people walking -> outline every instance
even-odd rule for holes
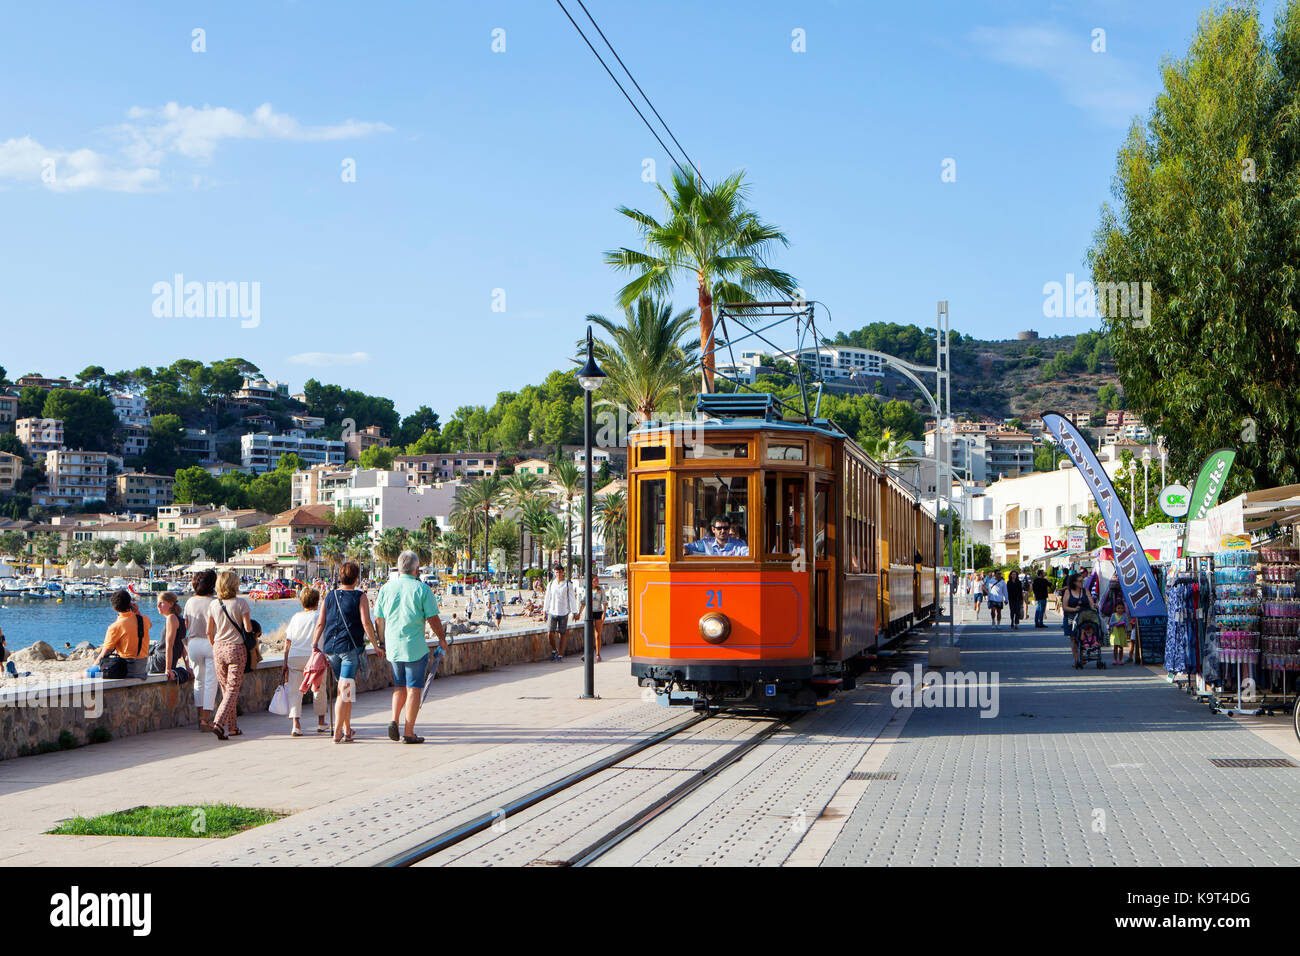
[[[232,570],[218,574],[216,585],[216,600],[209,606],[207,634],[212,647],[217,679],[222,693],[221,704],[213,719],[211,729],[215,736],[224,741],[229,737],[242,735],[237,723],[237,702],[248,658],[245,635],[252,632],[251,609],[247,600],[238,596],[239,578]]]
[[[987,585],[985,577],[981,576],[974,582],[974,610],[976,619],[978,619],[980,607],[986,595],[987,589]]]
[[[988,604],[992,623],[995,628],[1000,627],[1002,610],[1007,600],[1006,584],[1002,579],[1002,572],[993,572],[992,581],[988,587]]]
[[[1046,608],[1050,586],[1043,570],[1039,569],[1032,583],[1032,593],[1035,605],[1034,628],[1046,628],[1045,618]]]
[[[426,625],[433,630],[445,654],[447,647],[444,629],[439,616],[439,603],[433,591],[418,579],[419,559],[415,551],[405,550],[397,557],[398,574],[383,585],[378,594],[375,617],[380,647],[385,649],[393,674],[392,719],[388,727],[388,738],[408,744],[422,744],[425,738],[415,733],[415,725],[422,698],[429,661],[429,649],[425,635]],[[404,727],[399,735],[399,722],[404,719]]]
[[[552,649],[551,661],[562,661],[567,637],[567,622],[575,607],[574,593],[571,582],[565,581],[565,571],[563,565],[556,563],[552,567],[553,579],[547,586],[543,604],[543,611],[548,627],[548,641]]]
[[[599,582],[597,573],[591,575],[588,591],[580,598],[577,616],[580,621],[585,621],[584,612],[589,600],[591,604],[595,657],[596,662],[601,662],[601,640],[605,611],[605,592]]]
[[[289,717],[291,721],[291,736],[299,737],[303,735],[301,723],[303,694],[301,688],[307,666],[312,654],[313,635],[319,610],[320,593],[315,587],[309,586],[300,590],[298,596],[302,610],[294,614],[286,627],[286,642],[282,681],[287,684],[289,700]],[[313,708],[317,721],[316,734],[329,733],[326,694],[322,691],[313,691]]]
[[[1023,615],[1024,603],[1024,596],[1023,587],[1019,573],[1013,569],[1008,576],[1006,585],[1008,608],[1011,629],[1018,629],[1018,623]]]
[[[338,682],[339,692],[335,707],[334,743],[352,743],[355,738],[350,718],[356,695],[356,680],[360,672],[366,641],[371,641],[382,661],[383,647],[376,636],[367,595],[359,589],[360,567],[355,561],[345,561],[340,568],[339,586],[322,599],[312,646],[321,649],[330,661],[331,670]]]
[[[1081,610],[1093,607],[1091,596],[1081,583],[1077,572],[1072,572],[1067,579],[1065,587],[1062,592],[1062,608],[1064,621],[1063,626],[1065,634],[1069,638],[1075,666],[1079,666],[1079,646],[1078,639],[1074,632],[1074,622]]]
[[[185,617],[187,633],[187,650],[194,669],[194,698],[199,720],[199,727],[202,732],[211,732],[217,689],[217,678],[212,644],[208,637],[208,618],[210,607],[216,600],[214,595],[217,578],[216,572],[212,568],[194,573],[190,583],[195,594],[186,600],[183,611]]]

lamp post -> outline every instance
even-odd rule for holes
[[[593,496],[592,447],[593,418],[592,411],[593,394],[603,383],[605,376],[595,362],[593,337],[589,324],[586,339],[586,363],[577,373],[578,381],[584,391],[584,494],[583,557],[585,598],[584,603],[584,683],[582,699],[595,699],[594,680],[594,662],[595,650],[593,628],[593,612],[590,590],[593,573],[592,550],[592,500]]]
[[[1149,508],[1148,494],[1149,490],[1149,473],[1152,457],[1149,446],[1143,452],[1142,458],[1144,467],[1144,505],[1143,514],[1145,515]]]

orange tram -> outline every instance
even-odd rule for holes
[[[872,459],[831,422],[813,419],[807,423],[782,421],[770,395],[702,395],[697,421],[644,423],[628,434],[629,516],[628,567],[629,636],[632,674],[666,704],[692,704],[697,710],[724,707],[794,710],[811,708],[835,690],[854,687],[854,675],[886,642],[935,615],[935,519],[920,506],[914,489]]]

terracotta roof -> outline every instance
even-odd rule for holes
[[[269,541],[262,545],[252,549],[247,553],[251,555],[266,555],[271,553],[271,546]]]
[[[291,509],[278,515],[265,525],[269,527],[318,527],[328,525],[332,522],[333,510],[332,506],[326,505],[307,505]]]

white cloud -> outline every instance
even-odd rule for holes
[[[1111,52],[1093,53],[1091,31],[1069,31],[1054,25],[1022,25],[1002,27],[977,27],[967,36],[979,54],[992,61],[1043,74],[1060,89],[1068,102],[1110,125],[1126,126],[1134,115],[1146,112],[1155,91],[1142,81],[1134,67]]]
[[[291,116],[275,112],[270,103],[264,103],[247,116],[223,107],[204,106],[200,108],[170,102],[159,108],[132,107],[128,112],[128,122],[118,128],[131,140],[125,152],[141,163],[158,164],[168,151],[203,161],[210,160],[218,144],[225,139],[275,139],[295,141],[329,141],[358,138],[390,131],[391,127],[382,122],[363,122],[349,119],[340,124],[316,127],[304,126]]]
[[[113,130],[127,142],[115,157],[87,148],[60,150],[44,146],[29,135],[0,142],[0,182],[8,180],[42,185],[55,192],[91,189],[125,192],[141,192],[161,187],[161,166],[169,153],[205,163],[210,161],[219,143],[227,139],[269,139],[316,142],[358,138],[392,130],[386,123],[349,120],[331,126],[304,126],[291,116],[276,113],[269,104],[263,104],[247,116],[223,107],[183,107],[171,102],[158,109],[134,107],[127,112],[128,121]],[[192,180],[195,187],[212,183],[195,175]]]
[[[144,167],[123,167],[92,150],[83,148],[69,152],[50,149],[27,136],[0,143],[0,180],[8,179],[42,184],[53,191],[63,192],[89,188],[128,192],[139,192],[155,187],[159,179],[159,169]]]
[[[321,367],[356,365],[371,361],[371,357],[367,352],[339,353],[306,352],[290,356],[288,361],[293,364]]]

